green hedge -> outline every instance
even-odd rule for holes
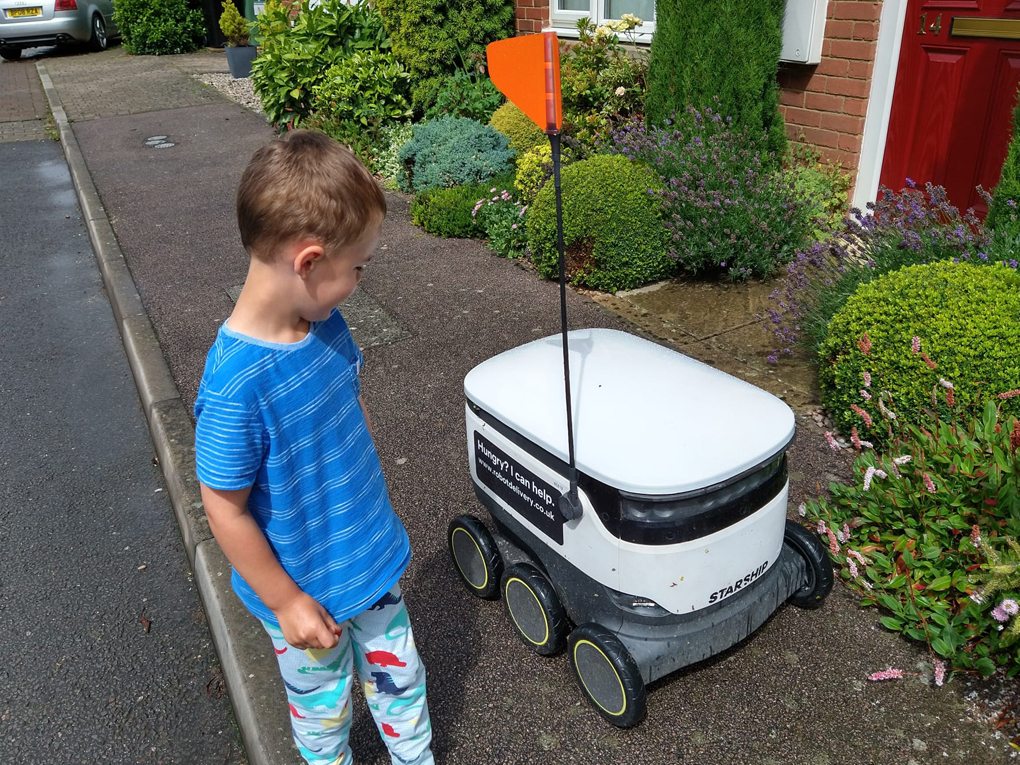
[[[189,7],[186,0],[116,0],[113,17],[122,37],[124,49],[130,54],[147,55],[161,55],[185,53],[195,51],[205,35],[205,21],[201,10]]]
[[[652,41],[646,114],[650,124],[661,125],[675,113],[682,113],[689,105],[699,109],[712,108],[716,113],[733,118],[735,127],[756,136],[764,129],[769,135],[768,148],[780,157],[786,145],[784,124],[778,109],[778,89],[776,79],[782,40],[782,22],[786,0],[657,0],[656,34]]]
[[[661,186],[659,180],[651,171],[620,156],[599,155],[564,167],[561,176],[565,250],[569,278],[576,284],[609,292],[633,288],[667,277],[675,271],[675,262],[666,255],[666,232],[660,220],[658,203],[648,192]],[[529,243],[537,270],[544,278],[558,277],[558,258],[556,238],[555,190],[554,183],[545,183],[531,207],[528,223]]]
[[[393,44],[393,50],[415,80],[413,95],[416,109],[423,112],[438,94],[444,75],[452,73],[457,67],[457,63],[475,54],[484,55],[486,43],[513,35],[514,1],[507,0],[376,0],[375,6],[380,12]]]
[[[421,227],[428,233],[443,237],[469,238],[480,234],[480,230],[471,214],[477,202],[489,195],[490,183],[444,188],[433,188],[416,195],[411,206],[412,223]]]
[[[493,114],[489,123],[493,128],[507,137],[510,145],[520,155],[537,147],[550,145],[548,136],[520,109],[512,103],[508,102],[498,108]]]
[[[820,346],[819,378],[828,411],[845,434],[856,425],[864,438],[881,441],[885,430],[875,399],[880,389],[890,392],[893,401],[884,405],[907,422],[918,422],[921,409],[932,406],[933,388],[941,410],[945,405],[945,389],[938,384],[941,378],[954,384],[954,398],[962,403],[971,401],[979,390],[988,396],[1020,388],[1020,358],[1015,350],[1020,346],[1020,275],[1002,266],[979,266],[945,261],[902,268],[863,285],[830,320],[828,337]],[[876,429],[869,432],[853,405],[872,413]],[[921,351],[938,366],[934,370],[910,347],[914,336],[921,339]],[[1020,415],[1020,396],[1003,401],[1004,411]],[[871,344],[867,354],[858,343],[866,333]],[[870,373],[874,385],[868,391],[863,373]],[[869,401],[861,393],[862,389],[872,397]]]

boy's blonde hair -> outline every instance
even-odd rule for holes
[[[241,179],[237,197],[237,215],[242,244],[250,256],[266,261],[271,260],[282,246],[291,241],[307,238],[318,241],[330,252],[359,240],[370,226],[381,222],[386,213],[385,197],[372,175],[350,150],[323,134],[305,130],[296,130],[272,141],[255,152]]]

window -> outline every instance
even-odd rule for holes
[[[634,30],[636,42],[650,42],[655,26],[655,0],[551,0],[551,24],[554,29],[562,34],[566,30],[572,30],[579,19],[587,17],[597,24],[619,19],[625,14],[633,14],[645,22]],[[626,36],[621,34],[621,40],[626,41]]]

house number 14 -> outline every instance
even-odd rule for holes
[[[942,14],[940,13],[932,24],[927,28],[936,36],[941,32],[941,24]],[[922,35],[926,35],[926,18],[927,14],[923,13],[920,16],[920,26],[917,34]]]

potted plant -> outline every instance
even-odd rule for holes
[[[251,65],[257,55],[257,47],[249,44],[250,30],[249,22],[241,15],[232,0],[223,0],[222,4],[223,10],[219,20],[219,25],[224,35],[227,39],[226,55],[231,75],[235,78],[246,78],[250,76]]]

